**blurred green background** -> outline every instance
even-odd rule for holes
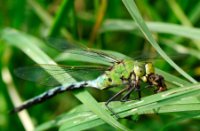
[[[95,48],[105,50],[112,50],[134,58],[140,57],[141,53],[151,57],[157,56],[159,60],[153,60],[156,67],[167,72],[183,79],[184,78],[160,57],[144,37],[132,19],[126,8],[121,0],[76,0],[72,1],[68,0],[19,0],[15,1],[9,0],[0,0],[0,24],[1,36],[6,34],[5,32],[12,28],[40,39],[47,37],[64,37],[70,41],[81,43],[91,48]],[[135,0],[136,4],[142,16],[147,24],[155,39],[166,53],[173,57],[176,63],[192,77],[198,81],[200,80],[200,39],[199,35],[200,11],[200,1],[196,0],[189,1],[175,0],[162,1],[154,0]],[[16,68],[26,66],[35,65],[34,61],[24,54],[22,50],[1,41],[0,52],[0,59],[1,57],[0,68],[0,130],[4,131],[19,130],[25,130],[23,123],[16,114],[8,114],[9,110],[13,108],[13,102],[17,99],[15,91],[19,94],[20,98],[24,101],[37,95],[48,89],[31,82],[26,81],[16,77],[13,72]],[[142,131],[143,130],[185,130],[196,131],[200,130],[199,117],[194,118],[188,117],[184,117],[184,119],[177,119],[184,116],[189,116],[192,114],[185,112],[173,112],[169,113],[140,115],[135,117],[131,116],[119,120],[121,123],[132,130]],[[35,126],[54,119],[59,115],[81,104],[70,91],[59,95],[48,101],[28,109],[31,121]],[[104,102],[117,91],[110,90],[102,91],[91,89],[87,89],[98,102]],[[47,46],[39,44],[38,46],[52,58],[59,53]],[[89,130],[116,130],[107,124],[95,127]],[[75,65],[81,64],[73,61],[66,61],[61,64]],[[50,130],[57,130],[56,126]],[[15,38],[9,37],[10,40],[15,40]],[[173,27],[177,25],[179,28]]]

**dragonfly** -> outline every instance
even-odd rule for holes
[[[109,106],[108,106],[110,102],[114,100],[121,95],[120,101],[123,102],[130,100],[130,96],[133,92],[137,92],[138,96],[138,99],[141,99],[141,82],[147,83],[150,86],[154,86],[155,88],[154,92],[157,93],[167,90],[166,84],[163,76],[155,73],[155,71],[153,63],[148,61],[138,61],[128,57],[122,58],[117,57],[108,53],[88,48],[82,48],[84,47],[78,48],[70,49],[66,51],[69,47],[69,43],[65,42],[58,40],[50,40],[54,45],[58,50],[64,50],[68,53],[73,54],[80,56],[84,55],[95,59],[99,59],[110,63],[110,66],[88,65],[90,66],[74,66],[58,65],[44,64],[27,67],[22,67],[15,70],[16,75],[21,78],[27,80],[33,81],[43,85],[54,86],[54,87],[41,94],[26,101],[21,105],[13,109],[12,112],[19,112],[32,106],[43,102],[61,93],[71,90],[75,89],[88,87],[95,88],[101,90],[112,88],[121,87],[123,88],[120,91],[114,95],[105,102],[105,106],[114,114],[115,114]],[[63,74],[67,73],[71,75],[79,81],[68,83],[69,79],[71,79]],[[97,73],[95,78],[90,77],[88,76],[93,73]],[[58,82],[54,77],[58,76],[62,79]],[[64,85],[60,84],[61,83],[67,83],[69,84]],[[50,70],[51,74],[48,73]]]

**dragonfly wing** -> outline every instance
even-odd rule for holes
[[[121,59],[119,59],[113,56],[106,53],[102,52],[98,50],[91,49],[87,48],[89,49],[75,49],[67,50],[66,53],[69,53],[79,55],[83,55],[91,58],[96,59],[103,61],[111,62],[112,63],[121,61]]]
[[[102,51],[89,48],[86,47],[86,46],[78,44],[73,44],[73,43],[63,39],[55,38],[48,38],[46,39],[48,46],[49,44],[52,48],[53,47],[58,50],[64,52],[74,54],[84,56],[82,55],[88,56],[88,57],[97,59],[105,61],[110,62],[112,63],[121,61],[122,60],[110,54],[106,53]]]
[[[97,53],[92,53],[87,51],[81,50],[80,51],[76,50],[67,50],[66,52],[62,53],[54,59],[59,62],[62,61],[70,61],[68,60],[76,61],[92,63],[104,65],[108,66],[112,66],[113,64],[112,62],[114,61],[118,62],[123,60],[124,59],[133,59],[129,57],[120,53],[113,51],[111,51],[107,50],[102,52],[104,53],[105,53],[109,55],[109,56],[113,56],[116,58],[109,58],[110,60],[109,62],[108,59],[104,57],[102,57],[96,54]],[[83,55],[83,54],[87,54],[88,55]],[[96,50],[98,51],[100,50]],[[100,51],[101,52],[103,51]],[[93,55],[90,55],[91,54]],[[116,60],[117,58],[117,61]]]
[[[147,62],[151,62],[164,61],[164,59],[161,55],[154,51],[153,52],[147,51],[149,52],[143,52],[140,51],[132,53],[131,57],[134,61],[135,60],[142,62],[145,62],[143,63]],[[173,60],[180,60],[184,59],[187,55],[188,54],[180,53],[167,53],[168,56]]]
[[[86,48],[81,45],[77,45],[74,43],[73,43],[61,38],[53,38],[49,37],[51,38],[46,38],[45,41],[47,44],[61,52],[63,52],[69,49]]]
[[[35,82],[37,82],[37,84],[51,86],[57,86],[62,85],[59,83],[71,83],[72,79],[74,78],[79,81],[84,80],[89,80],[93,79],[98,76],[102,74],[107,68],[108,67],[98,66],[67,66],[49,65],[37,65],[33,66],[27,67],[22,67],[15,70],[15,74],[19,77],[23,79]],[[65,72],[66,74],[67,72],[70,76],[66,76]],[[59,81],[55,79],[55,78],[59,78]],[[47,73],[50,72],[51,72],[51,74]],[[70,77],[71,75],[73,77]]]

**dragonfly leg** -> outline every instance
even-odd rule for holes
[[[148,88],[146,89],[151,88],[154,86],[152,85],[148,85],[143,88]]]
[[[134,89],[134,87],[132,86],[130,86],[128,92],[122,97],[120,101],[123,102],[125,102],[129,100],[130,96],[130,95]]]
[[[141,94],[140,83],[139,79],[137,80],[135,80],[134,83],[134,88],[137,93],[138,91],[138,98],[136,99],[140,100],[141,98]]]
[[[135,91],[139,92],[138,93],[138,98],[136,99],[140,100],[141,98],[141,90],[139,85],[135,87]]]
[[[116,116],[116,118],[119,118],[119,116],[107,105],[116,98],[123,93],[128,90],[128,87],[123,89],[122,90],[110,98],[105,104],[105,105],[108,109],[111,113],[112,111],[112,114]]]
[[[127,93],[121,98],[121,102],[125,102],[128,101],[128,100],[130,96],[130,95],[134,90],[138,92],[138,98],[135,98],[139,100],[141,99],[141,90],[139,85],[135,86],[137,85],[129,87],[129,89]]]

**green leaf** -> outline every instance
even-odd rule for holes
[[[180,25],[168,23],[158,22],[146,22],[146,24],[150,31],[153,32],[168,34],[170,34],[183,37],[192,39],[196,40],[200,40],[199,34],[200,36],[200,30],[197,28],[191,27],[187,27]],[[126,20],[114,19],[110,19],[105,21],[104,22],[101,28],[100,32],[107,32],[122,31],[131,32],[135,30],[138,30],[138,26],[137,26],[136,22],[135,22],[131,20]]]
[[[63,0],[61,5],[57,13],[56,18],[55,18],[53,23],[51,27],[48,35],[50,36],[54,36],[59,33],[60,30],[63,25],[63,20],[65,20],[66,14],[67,11],[69,14],[69,10],[72,8],[73,4],[74,1],[68,0]]]

